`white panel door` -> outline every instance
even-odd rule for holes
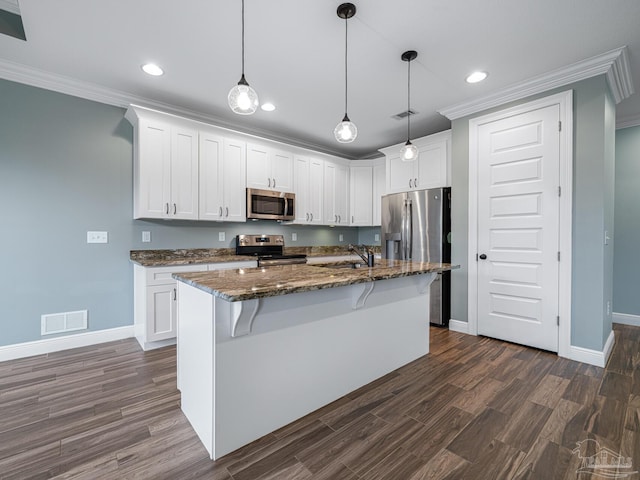
[[[284,192],[293,192],[293,158],[291,153],[283,151],[273,151],[271,156],[272,172],[272,189]]]
[[[373,197],[373,171],[371,166],[366,166],[362,167],[350,167],[350,210],[351,216],[350,221],[350,225],[355,226],[371,226],[373,219],[373,207],[372,203]]]
[[[146,326],[147,330],[147,337],[146,338],[148,342],[158,341],[176,337],[177,330],[176,319],[177,306],[176,305],[176,282],[172,284],[152,286],[147,287],[147,311],[152,314],[147,320]]]
[[[294,221],[297,223],[307,223],[310,218],[310,208],[309,204],[310,200],[309,195],[309,174],[310,162],[307,158],[301,157],[296,157],[295,160],[294,170],[296,202],[295,205],[295,216]]]
[[[323,214],[322,214],[324,194],[323,178],[324,162],[321,160],[315,159],[311,159],[309,163],[309,172],[308,183],[309,187],[308,192],[307,203],[310,215],[310,223],[319,225],[323,223]]]
[[[337,224],[340,225],[345,226],[349,224],[349,167],[342,165],[336,165],[335,176],[335,212],[337,216]]]
[[[478,173],[478,333],[484,335],[552,351],[558,351],[558,338],[559,212],[559,105],[554,105],[482,125],[478,129],[479,164]]]
[[[270,154],[270,150],[266,146],[255,144],[247,144],[246,163],[246,182],[248,188],[269,189],[272,187],[272,182]]]
[[[170,126],[159,122],[149,122],[142,120],[139,126],[139,154],[137,172],[138,192],[136,192],[136,205],[135,218],[165,218],[169,216],[169,206],[171,198],[171,141]]]

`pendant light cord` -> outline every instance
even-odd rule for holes
[[[406,63],[408,63],[408,98],[407,119],[408,119],[407,126],[407,141],[410,141],[410,119],[411,115],[410,102],[410,87],[411,83],[410,81],[411,75],[410,70],[411,60],[410,60]]]
[[[348,56],[348,18],[345,18],[345,118],[347,117],[348,107],[348,92],[347,94],[348,86],[348,60],[347,62]]]
[[[245,15],[244,0],[242,0],[242,37],[242,78],[244,78],[245,56],[245,19],[244,21]]]

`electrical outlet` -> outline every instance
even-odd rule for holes
[[[341,243],[344,239],[343,234],[339,234],[339,240]]]
[[[87,243],[108,243],[108,232],[104,231],[88,231],[87,234]]]
[[[219,232],[219,236],[218,240],[221,242],[224,242],[226,240],[226,236],[225,232]]]
[[[149,231],[143,231],[142,234],[142,241],[143,243],[147,243],[151,242],[151,232]]]
[[[296,240],[297,242],[297,233],[292,233],[291,236],[291,240],[295,242]]]
[[[380,236],[379,234],[375,234],[374,237],[374,241],[379,242],[380,240]]]

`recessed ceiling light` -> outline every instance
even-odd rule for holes
[[[146,73],[153,76],[160,76],[164,74],[164,72],[162,68],[155,64],[151,63],[148,63],[141,66],[142,70]]]
[[[264,102],[261,106],[261,109],[264,111],[270,112],[275,110],[276,108],[274,104],[269,102],[265,103]]]
[[[476,71],[471,74],[466,78],[466,82],[469,83],[477,83],[482,81],[487,78],[488,74],[487,72],[481,71]]]

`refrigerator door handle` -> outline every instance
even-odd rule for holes
[[[406,240],[405,244],[407,249],[406,260],[412,260],[412,248],[413,226],[412,203],[410,199],[407,204],[407,233]]]

